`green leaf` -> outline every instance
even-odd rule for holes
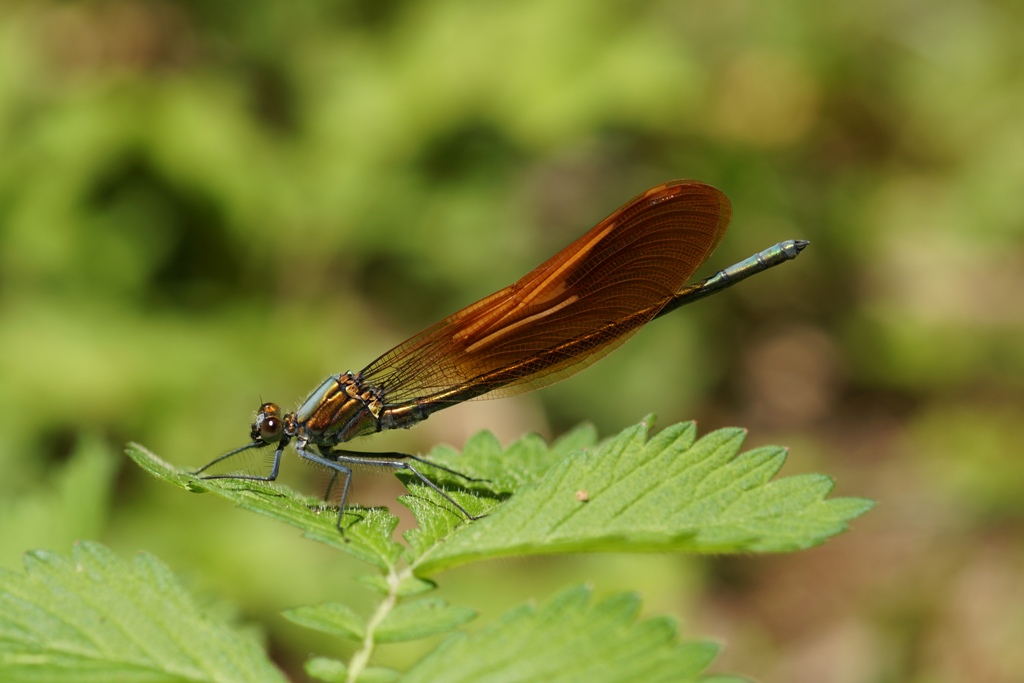
[[[594,447],[597,443],[597,433],[592,425],[584,424],[578,426],[549,445],[537,434],[529,434],[517,440],[504,450],[495,436],[488,431],[479,432],[467,441],[461,454],[447,446],[435,447],[427,456],[429,460],[474,478],[486,481],[488,490],[498,494],[510,494],[535,483],[553,466],[574,451]],[[445,473],[433,479],[441,483],[450,483],[457,485],[464,480]]]
[[[656,618],[636,623],[641,601],[633,594],[616,595],[595,605],[589,603],[590,591],[582,586],[562,592],[541,609],[526,605],[512,610],[496,623],[472,635],[458,634],[449,638],[411,669],[403,679],[404,683],[443,681],[447,683],[527,682],[542,681],[546,683],[641,681],[647,683],[696,681],[717,654],[718,646],[705,642],[678,643],[674,621],[666,618]]]
[[[347,676],[347,667],[342,661],[324,657],[313,657],[305,662],[304,669],[309,676],[330,683],[345,683]]]
[[[308,676],[332,683],[345,683],[348,679],[348,670],[344,663],[337,660],[321,657],[314,657],[307,661],[304,668]],[[361,672],[357,679],[358,683],[392,683],[400,679],[401,673],[393,669],[382,667],[368,667]]]
[[[678,551],[711,553],[783,551],[811,547],[844,530],[849,520],[868,510],[874,503],[860,499],[825,500],[833,481],[821,475],[805,475],[770,481],[785,461],[785,450],[777,447],[760,448],[737,455],[746,433],[738,429],[719,430],[694,443],[697,428],[691,423],[673,425],[648,440],[648,422],[629,429],[595,449],[578,449],[553,467],[537,485],[520,491],[488,516],[451,534],[443,543],[414,545],[421,553],[413,562],[418,574],[427,575],[454,566],[491,557],[572,552],[661,552]]]
[[[349,640],[360,641],[365,637],[365,620],[344,604],[330,602],[312,606],[304,606],[283,611],[283,616],[293,622],[312,629],[332,634]]]
[[[400,598],[418,595],[437,589],[436,582],[419,578],[409,574],[403,574],[398,579],[398,585],[394,587],[394,595]],[[389,583],[389,577],[378,575],[363,575],[358,577],[359,581],[369,586],[381,595],[387,596],[391,594],[392,588]]]
[[[144,469],[157,477],[189,491],[199,493],[210,491],[246,508],[298,527],[308,537],[336,547],[384,570],[393,569],[404,548],[390,539],[398,521],[387,509],[349,507],[346,511],[344,536],[336,527],[337,509],[326,506],[318,499],[302,495],[267,482],[227,479],[201,479],[186,471],[174,467],[139,445],[130,443],[125,452]]]
[[[473,515],[487,514],[514,492],[537,483],[550,468],[573,452],[594,446],[598,439],[592,425],[581,425],[548,446],[539,436],[532,434],[519,439],[503,451],[497,439],[488,431],[477,433],[467,442],[461,455],[449,447],[437,447],[430,452],[428,459],[478,481],[467,485],[466,480],[441,470],[430,471],[432,479]],[[403,535],[410,547],[410,558],[419,556],[466,523],[466,517],[435,491],[425,486],[412,473],[397,474],[413,493],[399,500],[414,513],[419,526]]]
[[[548,448],[537,436],[523,438],[503,452],[494,437],[484,432],[471,440],[461,457],[449,449],[435,449],[430,458],[464,476],[423,465],[423,472],[474,515],[487,515],[471,524],[445,497],[407,473],[400,473],[411,493],[399,499],[414,512],[420,526],[405,533],[408,548],[404,557],[421,577],[451,567],[492,557],[573,552],[777,552],[811,547],[846,529],[848,522],[874,505],[860,498],[826,499],[834,484],[827,476],[808,474],[771,481],[785,461],[786,450],[769,446],[739,454],[746,433],[738,429],[717,430],[697,442],[694,424],[675,424],[649,439],[649,419],[596,447],[592,428],[577,429]],[[333,511],[325,511],[316,500],[259,481],[203,480],[170,466],[136,445],[127,452],[146,470],[187,490],[214,492],[249,508],[295,525],[311,537],[351,553],[393,575],[404,548],[390,539],[398,520],[386,510],[353,508],[346,512],[345,537],[336,531]],[[416,583],[405,595],[429,588]],[[378,581],[374,588],[391,591]]]
[[[433,597],[400,604],[387,614],[376,631],[376,640],[382,643],[413,640],[448,632],[476,618],[476,612],[468,608],[451,606],[441,598]]]
[[[25,573],[0,570],[0,680],[11,683],[139,681],[248,682],[284,682],[253,638],[239,633],[197,605],[165,566],[150,555],[139,554],[130,565],[121,562],[102,546],[94,543],[77,543],[71,560],[41,550],[25,555]]]

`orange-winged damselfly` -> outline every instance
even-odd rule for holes
[[[418,461],[463,477],[422,457],[400,453],[364,453],[335,448],[353,438],[391,429],[411,427],[438,410],[475,398],[504,396],[537,389],[573,374],[608,354],[649,321],[797,256],[808,243],[799,239],[780,243],[690,286],[685,283],[718,246],[729,224],[731,209],[727,197],[718,189],[697,181],[671,181],[653,188],[635,198],[517,282],[453,314],[380,356],[359,373],[346,372],[328,377],[294,412],[284,414],[274,402],[261,404],[251,429],[251,442],[213,460],[195,474],[243,451],[277,444],[269,475],[219,474],[202,477],[272,481],[277,478],[284,448],[294,441],[298,456],[331,470],[334,479],[344,477],[337,525],[341,529],[354,464],[406,469],[470,518],[475,518],[412,464]]]

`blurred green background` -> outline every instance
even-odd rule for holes
[[[655,323],[598,366],[541,393],[451,408],[410,431],[374,437],[356,447],[420,452],[487,427],[506,443],[529,430],[553,437],[588,419],[606,436],[654,411],[662,424],[696,418],[702,431],[732,424],[750,428],[748,444],[783,443],[793,448],[785,473],[823,471],[838,477],[837,494],[872,496],[881,504],[846,535],[820,548],[790,556],[715,558],[597,556],[491,563],[440,576],[447,598],[484,609],[483,622],[514,604],[589,579],[600,594],[637,588],[650,614],[677,614],[686,636],[719,638],[728,646],[716,668],[753,675],[766,682],[1024,681],[1024,130],[1024,4],[1012,1],[814,3],[535,0],[508,4],[447,0],[54,2],[6,0],[0,11],[0,563],[16,567],[27,548],[68,551],[73,538],[101,539],[126,558],[139,549],[155,553],[211,601],[234,604],[241,620],[261,622],[274,658],[298,681],[306,655],[346,653],[275,615],[280,608],[329,599],[370,604],[354,580],[363,567],[272,522],[150,481],[120,453],[134,439],[179,465],[199,465],[245,440],[260,397],[293,407],[329,373],[358,369],[420,328],[521,276],[634,195],[668,178],[698,178],[722,188],[734,201],[734,225],[703,275],[786,238],[813,242],[801,259]],[[387,475],[358,477],[355,501],[396,508],[397,483]],[[384,648],[377,663],[402,667],[423,651],[418,644]],[[313,493],[317,480],[289,458],[286,481]]]

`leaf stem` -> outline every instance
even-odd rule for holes
[[[346,683],[355,683],[367,666],[375,648],[375,637],[376,631],[387,616],[397,606],[399,585],[412,574],[411,568],[403,569],[397,572],[393,567],[388,570],[386,579],[388,587],[388,593],[378,606],[367,622],[362,647],[355,653],[350,661],[346,679]]]

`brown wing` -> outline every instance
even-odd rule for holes
[[[714,187],[695,181],[671,181],[649,190],[624,205],[576,241],[512,285],[458,311],[381,356],[360,373],[365,386],[380,387],[388,406],[450,393],[458,387],[470,387],[457,400],[480,395],[505,395],[539,388],[578,371],[606,355],[654,317],[664,304],[685,284],[721,241],[732,214],[727,197]]]

